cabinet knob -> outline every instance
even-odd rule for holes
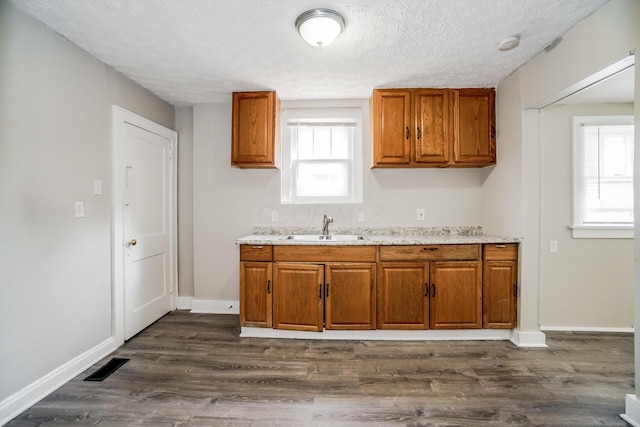
[[[322,299],[322,284],[319,284],[319,299]]]
[[[432,298],[435,298],[436,292],[436,287],[435,283],[432,283]]]
[[[428,297],[429,295],[429,284],[427,283],[425,283],[425,296]]]
[[[408,140],[410,137],[410,131],[409,127],[406,127],[406,139]]]
[[[271,294],[271,288],[270,284],[271,282],[269,279],[267,282],[267,293],[270,294]]]
[[[421,132],[420,127],[417,127],[417,139],[420,140],[421,138]]]
[[[329,283],[326,283],[325,293],[325,297],[329,297]]]

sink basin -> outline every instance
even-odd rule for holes
[[[282,238],[282,240],[305,241],[307,242],[312,241],[334,241],[338,242],[353,241],[358,241],[367,240],[367,236],[356,234],[354,235],[293,235],[289,235]]]

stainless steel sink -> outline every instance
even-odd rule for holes
[[[304,241],[308,242],[321,241],[337,241],[341,242],[350,241],[358,241],[367,240],[366,236],[358,234],[352,235],[289,235],[282,238],[282,240]]]

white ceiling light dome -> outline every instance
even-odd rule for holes
[[[345,20],[343,16],[334,10],[318,8],[307,11],[298,16],[295,22],[295,25],[302,38],[309,44],[316,47],[323,47],[328,45],[336,39],[345,28]]]

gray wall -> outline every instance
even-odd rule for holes
[[[481,215],[480,211],[483,173],[481,169],[370,169],[372,161],[368,100],[340,100],[341,106],[358,106],[363,109],[364,179],[364,202],[361,206],[353,205],[280,205],[280,170],[239,169],[230,166],[231,114],[231,103],[203,104],[194,106],[193,122],[194,236],[194,298],[204,300],[232,301],[238,299],[238,255],[235,239],[252,233],[253,226],[312,226],[320,230],[324,212],[335,218],[332,227],[355,226],[441,226],[480,225]],[[282,108],[300,107],[310,103],[282,100]],[[416,221],[416,208],[425,208],[426,221]],[[274,209],[280,214],[278,223],[270,223],[270,213]],[[356,223],[358,209],[365,213],[365,223]]]
[[[541,53],[500,83],[497,96],[498,155],[501,150],[510,152],[516,160],[509,165],[500,164],[500,157],[495,170],[485,181],[483,188],[483,224],[486,230],[498,234],[510,234],[523,237],[521,248],[519,319],[518,329],[527,332],[540,331],[541,299],[541,258],[544,249],[541,234],[541,175],[545,172],[542,168],[540,135],[541,129],[540,111],[535,108],[542,101],[628,56],[630,51],[637,50],[638,27],[637,23],[640,12],[640,2],[633,0],[619,0],[607,4],[565,34],[561,43],[553,51]],[[562,318],[558,317],[553,319],[554,324],[566,326],[592,326],[579,317]],[[608,323],[597,325],[601,327],[621,326],[622,321],[609,316]],[[574,300],[565,294],[559,304],[573,304]],[[634,297],[623,288],[619,299],[630,299]],[[621,308],[613,304],[605,308],[611,313]],[[500,179],[494,179],[493,173],[501,171]],[[510,212],[511,219],[503,220],[505,212]],[[505,194],[516,199],[505,198]],[[603,321],[608,317],[600,316]]]
[[[0,379],[0,401],[100,343],[111,336],[111,258],[110,249],[111,193],[111,105],[116,104],[170,128],[174,127],[174,108],[97,60],[56,33],[16,9],[4,1],[0,1],[0,254]],[[74,218],[74,201],[85,201],[86,218]],[[94,179],[102,180],[103,196],[92,195]]]
[[[567,225],[571,225],[572,177],[572,148],[573,116],[634,114],[634,104],[587,104],[583,105],[554,105],[543,110],[541,117],[541,210],[540,233],[541,240],[540,263],[540,323],[542,327],[595,327],[628,328],[633,327],[633,239],[573,239]],[[549,240],[558,240],[558,253],[549,253]]]

